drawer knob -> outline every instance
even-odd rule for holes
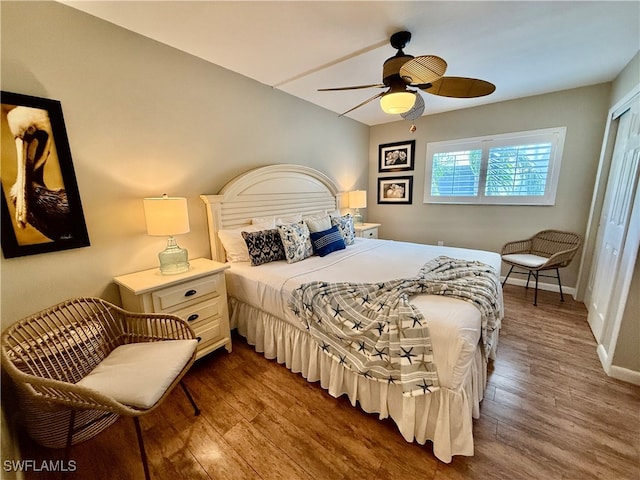
[[[187,297],[195,295],[197,292],[196,290],[192,289],[191,289],[186,292],[185,292],[184,296]]]
[[[198,336],[197,338],[196,336],[196,339],[199,343],[202,339],[202,337]]]
[[[189,316],[187,320],[190,322],[195,320],[199,318],[199,314],[195,313]]]

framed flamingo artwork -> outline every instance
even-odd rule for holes
[[[2,187],[1,198],[1,243],[4,257],[9,258],[89,246],[89,239],[74,170],[60,102],[55,100],[1,91],[1,143],[0,182]]]

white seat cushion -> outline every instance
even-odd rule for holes
[[[109,396],[124,404],[146,409],[154,405],[174,380],[192,356],[198,342],[194,339],[136,343],[123,345],[116,348],[91,372],[77,383]]]
[[[525,267],[536,268],[541,266],[547,262],[548,258],[532,254],[508,254],[506,255],[502,255],[502,259],[505,261],[521,265]]]

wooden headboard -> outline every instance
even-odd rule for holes
[[[251,218],[301,213],[305,215],[323,211],[340,209],[340,193],[334,182],[322,172],[306,166],[287,164],[278,164],[253,169],[231,180],[215,195],[201,195],[200,197],[206,206],[212,260],[226,262],[224,249],[216,233],[221,229],[231,229],[250,224]]]

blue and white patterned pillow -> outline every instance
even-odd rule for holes
[[[286,259],[288,263],[294,263],[310,257],[313,253],[309,230],[307,226],[304,222],[297,222],[299,223],[280,225],[277,226],[284,248]]]
[[[278,230],[274,228],[255,232],[250,232],[242,231],[242,236],[246,243],[252,267],[275,261],[285,259],[284,247],[281,240]]]
[[[325,256],[335,251],[345,249],[346,247],[342,234],[337,226],[334,226],[329,229],[321,232],[311,232],[310,235],[314,251],[321,257]]]
[[[355,243],[355,232],[353,218],[350,213],[340,217],[331,217],[332,225],[337,226],[341,233],[343,237],[345,245],[351,245]]]

